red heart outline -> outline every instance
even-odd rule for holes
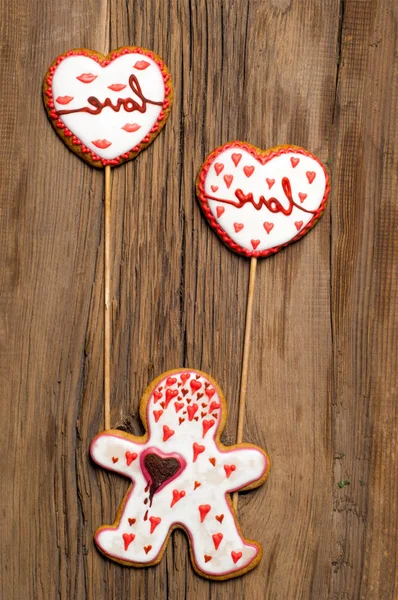
[[[196,185],[197,194],[201,208],[210,225],[221,239],[230,249],[238,254],[248,257],[267,257],[274,254],[288,245],[301,239],[317,222],[326,208],[327,201],[330,190],[330,182],[328,174],[324,166],[318,158],[304,148],[292,145],[277,146],[269,149],[263,150],[247,142],[236,141],[227,143],[222,146],[218,147],[209,154],[202,165],[197,176]],[[324,195],[320,205],[311,219],[305,227],[295,236],[289,241],[265,250],[259,251],[251,250],[244,248],[234,241],[221,227],[211,212],[205,192],[205,183],[208,172],[214,161],[222,152],[231,149],[243,149],[249,153],[262,165],[264,165],[275,157],[293,152],[299,154],[309,157],[316,161],[321,167],[325,175],[326,182]]]
[[[106,56],[98,52],[87,49],[76,49],[70,50],[60,55],[53,61],[46,74],[43,85],[43,100],[50,120],[57,133],[65,144],[84,161],[97,168],[102,168],[108,165],[113,166],[119,165],[134,158],[156,138],[167,121],[173,100],[173,87],[170,74],[166,65],[158,55],[147,49],[136,46],[124,46],[112,51]],[[148,57],[156,63],[162,74],[164,85],[164,99],[162,109],[149,133],[135,146],[129,151],[113,159],[103,159],[84,145],[82,141],[69,130],[56,113],[52,89],[52,82],[56,70],[63,60],[73,55],[89,57],[101,66],[105,67],[124,54],[140,54]]]

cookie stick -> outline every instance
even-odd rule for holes
[[[104,206],[104,414],[105,430],[110,429],[111,425],[110,418],[110,403],[111,381],[110,362],[111,364],[111,322],[110,299],[111,278],[110,259],[110,249],[111,211],[111,166],[105,165],[105,183]]]
[[[257,257],[251,257],[250,262],[250,268],[248,290],[245,327],[243,356],[242,361],[239,403],[237,434],[237,443],[239,444],[243,442],[243,437],[245,413],[247,390],[248,371],[249,363],[253,304],[256,278]],[[237,511],[238,499],[238,494],[236,491],[233,495],[233,504],[235,511]]]
[[[325,209],[330,188],[328,173],[316,157],[303,148],[290,145],[279,146],[266,150],[262,150],[248,143],[235,141],[217,148],[208,155],[199,172],[197,180],[197,193],[200,205],[210,225],[225,244],[236,253],[250,258],[250,270],[240,387],[237,443],[242,442],[245,413],[251,330],[257,259],[270,256],[289,244],[300,239],[316,224]],[[233,500],[234,507],[237,508],[238,496],[235,492]]]
[[[105,56],[95,51],[84,49],[71,50],[57,57],[47,71],[43,86],[44,103],[51,122],[57,133],[70,149],[91,166],[105,169],[104,236],[104,393],[105,427],[110,428],[110,391],[111,387],[110,364],[111,330],[110,297],[111,270],[110,263],[110,190],[111,168],[134,158],[153,141],[164,125],[169,115],[172,99],[172,85],[168,69],[160,57],[148,50],[138,47],[127,46],[118,49]]]

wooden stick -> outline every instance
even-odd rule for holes
[[[111,386],[110,363],[111,335],[110,286],[111,279],[110,260],[110,245],[111,237],[110,233],[111,215],[111,203],[110,199],[111,189],[111,166],[105,166],[105,187],[104,210],[104,407],[105,429],[110,429],[110,398]]]
[[[252,317],[256,275],[257,258],[252,256],[250,264],[250,270],[247,301],[246,318],[244,344],[240,387],[239,408],[237,438],[237,443],[241,443],[243,439],[247,387],[249,360],[250,351],[251,333]],[[233,496],[233,505],[235,510],[237,510],[238,500],[238,494],[236,491]]]

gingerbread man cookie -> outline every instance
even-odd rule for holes
[[[260,560],[262,552],[260,545],[243,537],[230,501],[229,493],[238,490],[255,488],[265,482],[269,469],[269,458],[261,448],[251,444],[241,444],[225,448],[219,440],[225,424],[227,415],[226,403],[222,393],[215,381],[202,371],[177,369],[163,374],[151,383],[141,400],[140,415],[147,431],[143,437],[137,437],[118,430],[108,430],[98,435],[91,444],[91,456],[98,465],[121,474],[131,479],[132,483],[120,507],[114,524],[100,527],[94,536],[99,549],[110,558],[127,565],[138,567],[154,565],[160,562],[171,531],[177,527],[185,530],[189,538],[191,559],[194,569],[203,576],[214,579],[223,579],[237,576],[254,568]]]

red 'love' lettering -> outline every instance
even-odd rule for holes
[[[291,214],[294,207],[306,213],[313,214],[317,212],[306,209],[299,205],[294,201],[289,177],[282,177],[282,187],[289,204],[286,209],[277,198],[273,197],[267,199],[261,194],[257,203],[254,199],[253,193],[249,192],[246,196],[241,189],[236,189],[235,194],[237,201],[217,198],[207,195],[208,198],[212,200],[216,200],[221,203],[229,204],[237,208],[242,208],[245,204],[250,203],[253,205],[256,210],[260,210],[264,205],[272,214],[281,213],[288,217]]]
[[[88,107],[84,107],[76,109],[62,110],[57,111],[58,116],[81,112],[85,112],[94,115],[100,114],[105,107],[110,107],[114,112],[119,112],[122,106],[126,112],[132,112],[137,111],[144,114],[146,111],[147,104],[162,106],[163,102],[155,102],[145,97],[143,93],[137,77],[133,73],[129,78],[129,85],[134,94],[138,97],[138,101],[131,98],[119,98],[114,105],[109,97],[102,102],[97,98],[91,95],[86,101],[94,108]]]

